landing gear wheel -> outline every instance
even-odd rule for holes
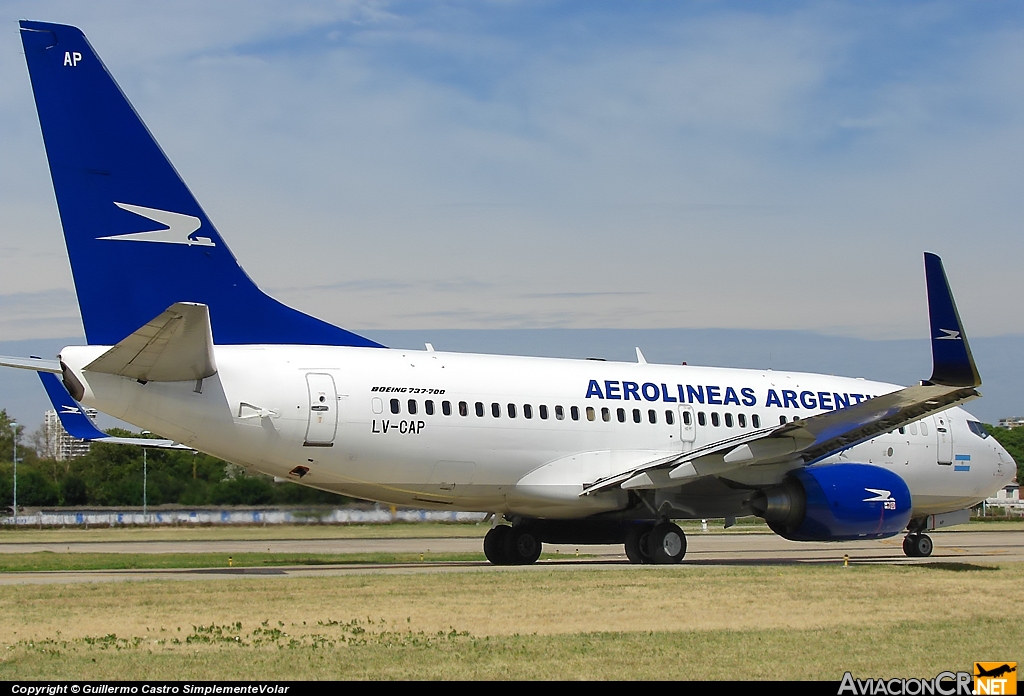
[[[930,556],[933,550],[933,543],[929,536],[924,534],[912,534],[904,538],[903,545],[903,549],[905,554],[910,557],[926,557]]]
[[[675,564],[681,561],[686,551],[686,540],[683,531],[675,524],[668,522],[664,522],[655,526],[648,536],[646,545],[650,556],[655,564]]]
[[[506,525],[498,525],[489,530],[485,536],[484,541],[484,552],[486,557],[489,562],[495,565],[505,565],[509,564],[505,551],[505,543],[506,539],[513,529]]]
[[[630,526],[625,539],[625,552],[631,564],[648,564],[653,562],[647,550],[647,539],[654,525],[646,524],[636,524]]]
[[[504,540],[504,553],[507,563],[513,565],[527,565],[535,563],[541,554],[542,544],[539,538],[528,528],[512,527]]]

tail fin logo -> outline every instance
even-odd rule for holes
[[[960,331],[956,330],[944,329],[940,329],[945,335],[935,337],[936,340],[962,340]]]
[[[191,246],[215,246],[214,242],[208,237],[191,237],[199,228],[202,224],[199,218],[189,215],[117,202],[113,202],[117,207],[166,226],[164,229],[101,237],[100,240],[127,241],[179,244]]]

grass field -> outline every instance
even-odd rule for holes
[[[483,537],[490,528],[490,524],[474,523],[393,523],[389,524],[228,526],[107,527],[35,529],[12,529],[0,527],[0,543],[26,543],[191,541],[250,540],[388,538]]]
[[[1016,619],[1024,609],[1024,565],[931,564],[899,566],[641,566],[610,570],[566,569],[292,578],[271,577],[189,582],[151,582],[0,586],[0,611],[6,629],[0,643],[0,679],[50,679],[539,678],[839,679],[846,669],[858,676],[933,676],[940,670],[968,669],[974,660],[1022,660],[1024,629]]]
[[[485,561],[484,553],[356,553],[334,554],[300,553],[166,553],[153,554],[133,553],[56,553],[43,551],[18,554],[0,554],[0,572],[107,570],[138,569],[185,569],[241,567],[317,566],[351,564],[408,564],[422,562]],[[555,557],[546,553],[545,558]]]

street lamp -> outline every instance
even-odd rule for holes
[[[12,430],[13,450],[13,513],[15,520],[17,516],[17,448],[18,424],[15,422],[11,422],[10,426]]]
[[[147,510],[147,480],[148,476],[147,453],[147,448],[143,446],[144,473],[143,490],[143,523],[146,524]],[[140,433],[144,436],[151,434],[150,432],[145,430]]]

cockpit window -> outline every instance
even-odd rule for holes
[[[984,439],[989,437],[989,433],[985,429],[981,422],[977,421],[967,421],[968,426],[971,431],[980,437]]]

